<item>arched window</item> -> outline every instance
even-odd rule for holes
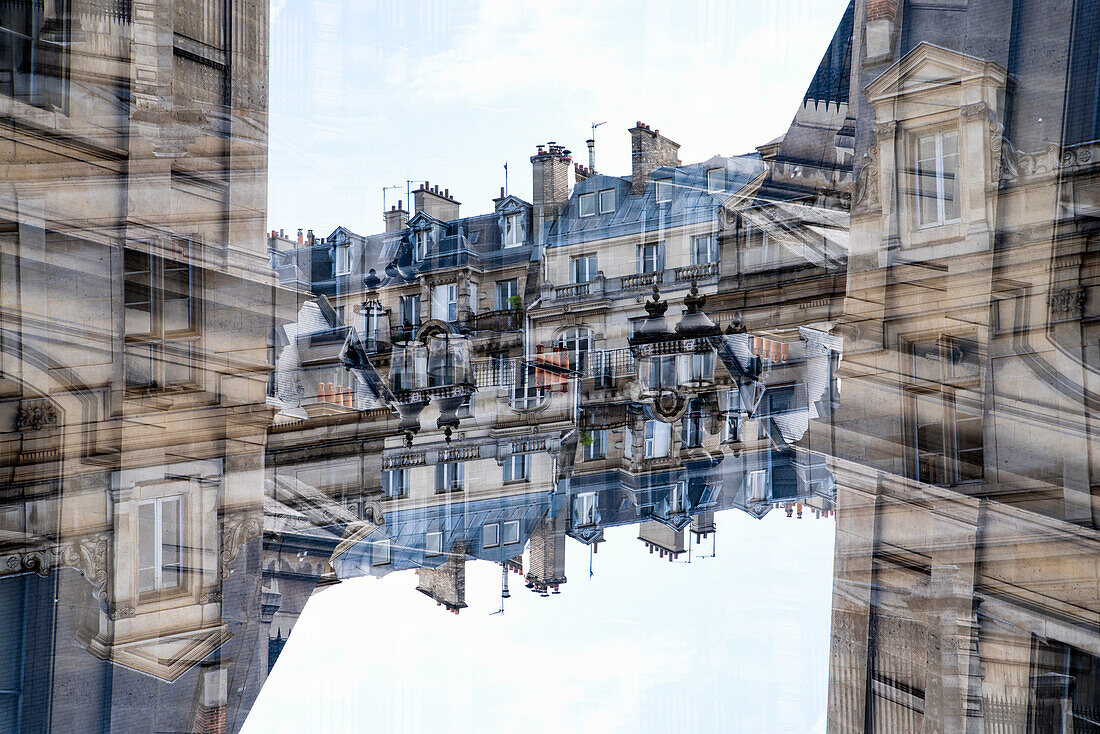
[[[587,367],[588,354],[594,350],[594,342],[592,330],[586,327],[575,327],[566,330],[556,339],[556,347],[569,354],[569,365],[571,369],[583,372]]]

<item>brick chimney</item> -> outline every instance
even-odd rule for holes
[[[531,157],[533,181],[533,202],[534,234],[541,236],[544,223],[554,221],[558,218],[568,200],[570,192],[570,174],[573,168],[570,151],[553,142],[543,145],[537,145],[537,154]]]
[[[409,217],[408,212],[404,209],[402,200],[399,200],[396,206],[391,206],[390,210],[383,213],[385,225],[385,232],[390,233],[400,231],[406,227]]]
[[[422,567],[417,569],[418,584],[417,590],[432,598],[439,604],[456,613],[467,606],[465,599],[465,543],[459,540],[447,555],[446,561],[437,568]]]
[[[635,127],[629,129],[631,136],[632,164],[632,193],[639,194],[643,192],[650,175],[657,168],[663,166],[678,166],[680,162],[678,156],[679,144],[661,135],[658,130],[653,130],[645,123],[638,121]]]
[[[414,212],[423,212],[441,221],[451,221],[459,218],[459,211],[460,203],[450,196],[449,189],[440,190],[438,186],[430,186],[426,180],[414,193]]]

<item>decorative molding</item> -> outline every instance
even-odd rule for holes
[[[875,135],[877,140],[892,139],[895,137],[897,125],[897,121],[891,120],[889,121],[875,124],[874,129]]]
[[[1083,288],[1067,288],[1058,289],[1051,293],[1048,300],[1052,315],[1056,317],[1069,317],[1079,314],[1084,305],[1085,293]]]
[[[985,114],[988,109],[987,103],[983,101],[979,101],[979,102],[963,105],[960,109],[961,116],[969,118]]]
[[[221,556],[221,579],[227,579],[231,572],[231,566],[239,554],[240,550],[248,541],[261,537],[263,530],[263,524],[261,518],[251,516],[232,524],[227,518],[224,522],[222,532],[220,558]]]
[[[120,606],[112,605],[109,614],[110,619],[114,620],[134,618],[136,615],[136,611],[134,607],[128,606]]]
[[[94,594],[97,599],[103,600],[107,598],[108,573],[107,568],[108,553],[110,537],[109,533],[103,532],[43,548],[29,549],[8,554],[4,569],[0,570],[1,575],[13,575],[33,572],[45,578],[52,571],[62,568],[72,568],[82,573],[94,589]]]
[[[204,605],[207,604],[220,603],[222,600],[222,592],[220,588],[217,588],[206,593],[200,596],[199,603]]]
[[[1092,142],[1065,148],[1052,143],[1041,151],[1031,152],[1017,151],[1008,140],[993,149],[1000,153],[999,159],[1000,165],[994,167],[998,179],[1003,185],[1073,170],[1095,164],[1100,158],[1100,142]]]
[[[50,400],[44,400],[23,401],[16,418],[16,430],[21,432],[42,430],[54,425],[59,421],[56,409]]]

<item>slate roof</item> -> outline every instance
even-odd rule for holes
[[[764,165],[758,153],[732,157],[715,157],[705,162],[675,167],[660,167],[654,171],[644,191],[639,194],[631,194],[631,177],[611,177],[599,174],[577,183],[562,214],[550,228],[547,237],[548,246],[561,246],[688,224],[715,220],[718,207],[731,193],[740,189],[765,170]],[[608,189],[616,190],[616,206],[613,212],[583,217],[579,217],[579,196]],[[721,192],[710,193],[707,189],[707,170],[725,168],[725,183]],[[668,182],[672,189],[672,201],[660,204],[656,203],[656,180]]]

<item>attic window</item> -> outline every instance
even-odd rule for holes
[[[337,276],[350,274],[350,268],[349,245],[336,245],[335,250],[335,258],[334,269],[336,277]]]
[[[590,217],[596,215],[596,195],[593,193],[579,195],[579,217]]]
[[[669,181],[655,181],[655,197],[657,203],[666,203],[672,201],[672,183]]]
[[[616,203],[615,190],[613,189],[607,189],[599,192],[599,214],[606,214],[614,212]]]
[[[505,247],[512,247],[522,244],[523,236],[519,213],[505,215],[503,219],[502,242]]]
[[[480,238],[480,234],[481,234],[480,230],[476,230],[471,232],[469,236],[469,242],[472,244],[478,244]]]
[[[706,170],[707,188],[708,192],[721,192],[725,189],[724,173],[723,169],[719,168]]]

